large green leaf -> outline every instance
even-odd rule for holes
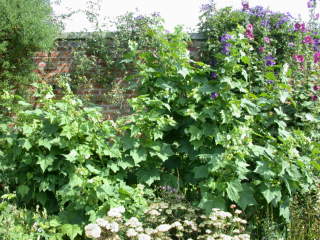
[[[240,192],[244,191],[243,190],[240,180],[237,179],[227,183],[227,186],[226,191],[229,198],[231,200],[237,203],[240,198]]]

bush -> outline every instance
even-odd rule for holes
[[[1,57],[0,62],[0,82],[2,86],[19,87],[23,87],[23,84],[33,82],[36,76],[32,76],[32,71],[35,67],[32,58],[35,52],[47,50],[52,47],[58,30],[57,26],[53,23],[52,16],[52,12],[48,1],[42,0],[31,0],[27,1],[21,0],[0,0],[0,26],[1,30],[0,35],[0,53]]]

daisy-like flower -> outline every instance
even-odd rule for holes
[[[142,225],[142,223],[135,217],[131,217],[126,223],[125,225],[133,228],[141,227]]]
[[[129,237],[134,237],[138,235],[138,234],[133,228],[129,228],[126,233],[126,236]]]

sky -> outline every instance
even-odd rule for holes
[[[209,2],[205,0],[114,0],[97,0],[101,2],[101,21],[104,17],[113,18],[123,14],[128,11],[134,11],[137,9],[142,14],[149,14],[153,12],[159,12],[161,16],[165,21],[165,25],[166,29],[171,30],[177,25],[184,25],[189,32],[195,32],[200,14],[200,9],[201,5]],[[53,4],[54,11],[57,15],[69,13],[67,12],[80,10],[80,13],[75,14],[69,19],[64,21],[65,27],[65,32],[78,32],[86,30],[91,31],[94,29],[86,19],[85,14],[81,13],[82,10],[86,9],[87,3],[88,0],[60,0],[60,5]],[[250,6],[260,5],[269,8],[274,11],[289,12],[296,17],[300,15],[303,20],[308,18],[307,0],[249,0]],[[232,6],[236,9],[241,9],[241,0],[217,0],[215,1],[217,9],[227,6]]]

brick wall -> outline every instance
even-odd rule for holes
[[[69,33],[64,35],[63,35],[56,40],[56,45],[55,49],[49,52],[37,52],[34,57],[34,60],[38,67],[36,71],[41,77],[47,81],[49,81],[61,74],[70,73],[72,70],[73,57],[73,52],[85,41],[89,34],[77,33]],[[102,108],[103,112],[108,119],[113,119],[120,115],[122,115],[130,113],[130,109],[127,103],[126,99],[131,98],[135,94],[131,91],[121,92],[124,94],[124,98],[115,100],[111,97],[121,91],[121,84],[123,84],[122,79],[115,79],[114,89],[107,88],[100,84],[95,84],[87,88],[77,90],[76,94],[88,99],[93,104]],[[189,47],[191,57],[197,58],[199,49],[205,39],[199,34],[191,34],[192,43]],[[59,89],[55,91],[59,96]]]

